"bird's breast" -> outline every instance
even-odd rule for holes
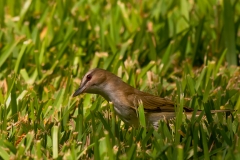
[[[114,109],[119,118],[123,121],[129,125],[134,126],[138,126],[139,124],[139,123],[136,112],[135,110],[128,106],[121,105],[117,104],[115,104],[114,107]]]

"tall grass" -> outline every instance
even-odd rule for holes
[[[153,1],[92,1],[88,0],[56,1],[34,1],[30,0],[22,1],[9,0],[0,2],[0,87],[0,159],[108,159],[232,159],[240,157],[239,125],[240,89],[240,69],[236,65],[236,54],[240,44],[238,36],[240,3],[236,0],[230,1],[175,1],[171,0]],[[113,112],[113,105],[107,103],[102,97],[86,94],[72,99],[72,94],[79,84],[84,73],[90,69],[96,67],[107,69],[121,77],[129,84],[137,88],[156,95],[171,98],[176,104],[176,119],[169,122],[161,121],[157,130],[145,125],[142,107],[139,108],[139,116],[142,127],[138,128],[133,128],[124,124]],[[187,120],[182,111],[183,105],[194,109],[195,113],[198,108],[204,110],[199,117],[194,116]],[[236,109],[232,114],[210,114],[211,109]]]

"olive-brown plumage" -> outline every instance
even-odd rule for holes
[[[139,126],[139,121],[137,115],[137,109],[140,102],[143,105],[145,113],[145,117],[148,124],[152,124],[152,125],[157,128],[159,120],[166,119],[170,119],[175,117],[175,112],[174,103],[170,100],[149,94],[138,90],[122,81],[119,77],[108,71],[101,69],[98,68],[88,71],[83,78],[79,88],[75,92],[72,96],[76,96],[83,93],[87,93],[98,94],[104,97],[107,101],[111,101],[114,105],[114,109],[118,116],[126,123],[132,126]],[[192,109],[188,108],[184,108],[186,114],[191,116]],[[222,112],[224,111],[218,110],[214,110],[213,112]]]

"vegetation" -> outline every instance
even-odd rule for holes
[[[239,115],[240,101],[240,69],[237,65],[237,53],[240,49],[239,27],[240,23],[240,2],[236,0],[205,0],[189,1],[185,0],[121,1],[63,0],[51,1],[29,0],[23,1],[9,0],[0,2],[0,87],[0,159],[132,159],[240,159],[240,119]],[[162,121],[158,130],[144,126],[144,116],[140,113],[141,128],[132,128],[126,125],[115,116],[112,105],[99,96],[87,94],[72,99],[72,94],[79,84],[84,73],[95,67],[104,68],[116,74],[129,84],[137,88],[159,96],[171,98],[177,104],[176,111],[176,119],[169,122]],[[204,110],[200,116],[187,119],[181,112],[183,106]],[[211,109],[235,109],[231,114],[210,114]],[[140,107],[139,113],[143,112]]]

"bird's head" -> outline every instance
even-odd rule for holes
[[[106,75],[107,71],[97,68],[92,70],[91,70],[87,72],[84,76],[82,80],[79,88],[74,92],[73,97],[74,97],[80,94],[85,93],[101,94],[101,92],[105,85]]]

